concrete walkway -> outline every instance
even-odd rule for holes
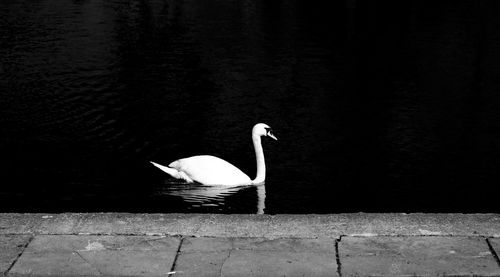
[[[0,272],[8,276],[288,276],[500,276],[500,215],[496,214],[358,214],[319,215],[222,215],[200,214],[0,214]]]

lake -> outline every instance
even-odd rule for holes
[[[1,212],[143,212],[266,213],[410,212],[500,212],[497,190],[500,183],[500,17],[500,3],[493,1],[469,1],[430,4],[417,1],[386,3],[350,0],[314,3],[298,0],[210,0],[204,1],[182,0],[5,0],[0,3],[0,192]],[[271,126],[279,140],[263,139],[267,168],[266,186],[230,188],[180,184],[149,164],[151,160],[167,165],[173,160],[199,154],[215,155],[231,162],[253,178],[256,170],[251,134],[253,124],[263,122]]]

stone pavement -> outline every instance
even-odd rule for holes
[[[227,215],[195,214],[110,214],[0,214],[0,272],[7,276],[284,276],[500,276],[500,215],[494,214],[465,215],[461,214],[361,214],[315,215]]]

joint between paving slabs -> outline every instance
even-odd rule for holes
[[[335,250],[336,260],[337,268],[337,272],[340,277],[342,277],[342,266],[340,258],[339,247],[339,242],[340,244],[342,237],[345,235],[340,235],[338,239],[335,239]]]
[[[168,272],[168,276],[170,276],[175,273],[176,264],[179,256],[181,252],[182,245],[186,237],[180,236],[180,240],[179,245],[177,250],[176,255],[173,262],[169,274]]]
[[[500,259],[497,252],[495,250],[492,245],[490,241],[490,238],[486,238],[486,241],[490,251],[492,253],[493,257],[499,266],[500,266]]]
[[[10,271],[14,266],[19,259],[21,257],[25,250],[34,238],[34,235],[31,235],[26,243],[24,244],[22,249],[15,259],[8,268],[5,272],[5,276],[7,276]]]

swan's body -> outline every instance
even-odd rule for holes
[[[227,185],[232,184],[239,185],[250,184],[251,180],[248,176],[235,166],[215,156],[203,155],[180,159],[170,163],[168,167],[165,167],[153,162],[153,164],[175,178],[184,180],[188,182],[193,182],[195,181],[203,184],[212,185]]]
[[[269,126],[262,123],[255,125],[252,131],[252,138],[255,150],[257,165],[257,171],[256,178],[253,180],[239,169],[228,162],[214,156],[203,155],[180,159],[170,163],[168,167],[152,162],[151,163],[176,179],[181,179],[187,182],[197,182],[206,185],[218,185],[233,186],[259,184],[264,183],[266,172],[264,156],[261,141],[261,136],[268,136],[276,140]]]

